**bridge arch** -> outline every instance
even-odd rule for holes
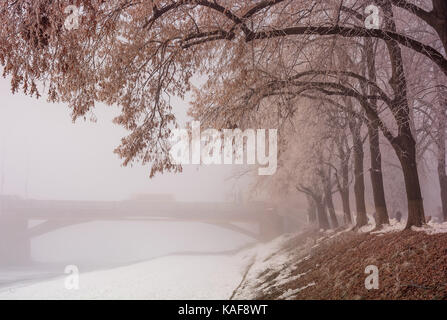
[[[19,263],[29,261],[31,257],[30,243],[32,238],[66,227],[97,221],[136,221],[197,222],[217,226],[231,231],[240,233],[259,241],[267,241],[281,234],[283,230],[282,219],[271,206],[264,203],[235,204],[231,203],[188,203],[172,202],[156,203],[145,201],[122,201],[112,202],[90,201],[51,201],[25,200],[16,198],[4,200],[0,195],[2,202],[0,214],[0,263],[7,261]],[[259,233],[241,227],[237,224],[243,223],[258,224]],[[12,253],[7,244],[13,242],[21,249]],[[29,228],[28,221],[39,220],[44,222]]]

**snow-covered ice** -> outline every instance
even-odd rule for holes
[[[258,275],[266,270],[280,270],[280,275],[277,279],[277,285],[289,278],[291,270],[286,268],[289,257],[289,252],[281,250],[287,241],[296,235],[289,234],[280,237],[268,243],[260,244],[231,255],[176,255],[163,257],[128,266],[105,270],[80,273],[79,282],[79,290],[66,290],[65,285],[66,277],[61,277],[36,283],[24,285],[17,285],[0,289],[0,299],[175,299],[179,300],[188,299],[230,299],[244,278],[250,285],[235,295],[235,299],[250,299],[254,293],[251,289],[254,283],[258,283]],[[303,247],[310,247],[312,243],[306,243]],[[304,274],[295,277],[300,277]]]
[[[80,269],[79,290],[66,290],[65,285],[65,276],[25,286],[16,286],[0,289],[0,299],[180,299],[229,299],[233,291],[241,282],[246,261],[239,255],[178,255],[159,258],[129,266],[106,270],[83,273]]]
[[[285,249],[288,241],[294,238],[297,234],[288,234],[280,237],[268,243],[260,244],[235,254],[172,255],[154,259],[136,264],[112,269],[80,273],[80,290],[66,290],[65,285],[66,276],[29,284],[22,284],[0,289],[0,299],[179,299],[230,299],[235,291],[234,299],[253,299],[258,291],[267,290],[272,283],[264,283],[263,279],[278,271],[273,286],[279,286],[288,281],[305,276],[305,272],[292,277],[290,272],[295,271],[287,268],[291,252]],[[297,263],[308,259],[309,250],[328,238],[338,237],[344,230],[316,240],[307,239],[302,245],[295,248],[294,253]],[[365,227],[359,232],[371,232],[377,235],[400,231],[405,227],[405,223],[391,219],[390,224],[377,231],[373,231],[372,223]],[[447,233],[447,223],[436,223],[432,221],[422,228],[413,228],[414,230],[425,232],[429,234]],[[304,287],[285,292],[280,298],[285,299],[293,298],[296,293],[316,284],[310,283]],[[244,287],[239,287],[243,279]]]

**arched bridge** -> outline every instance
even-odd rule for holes
[[[281,234],[283,230],[282,218],[277,214],[274,207],[265,203],[259,202],[239,204],[231,203],[200,203],[168,201],[164,202],[156,202],[141,200],[111,201],[67,201],[27,200],[14,197],[0,196],[0,264],[16,264],[25,263],[31,259],[30,243],[32,238],[69,226],[96,221],[172,221],[197,222],[215,225],[238,232],[262,241],[267,241]],[[256,225],[258,232],[242,227],[247,224]],[[31,221],[40,221],[36,225],[29,227]]]

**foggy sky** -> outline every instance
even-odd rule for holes
[[[113,200],[127,199],[136,194],[153,193],[173,193],[178,201],[223,201],[236,189],[234,181],[227,181],[232,171],[231,166],[186,166],[182,174],[171,174],[157,175],[154,179],[149,179],[150,168],[137,163],[132,167],[122,168],[121,160],[113,151],[119,144],[122,137],[126,135],[126,130],[112,123],[112,118],[118,114],[118,108],[99,105],[94,111],[98,121],[94,123],[80,119],[74,125],[71,120],[70,111],[66,105],[47,103],[45,95],[38,100],[19,93],[13,95],[10,90],[9,80],[0,78],[0,94],[2,98],[0,104],[0,170],[3,165],[4,178],[3,193],[38,199]],[[174,111],[183,124],[186,120],[187,103],[175,98]]]

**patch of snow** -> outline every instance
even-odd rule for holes
[[[369,215],[367,215],[368,222],[367,223],[367,224],[358,229],[358,232],[361,233],[368,233],[374,230],[375,226],[375,222],[373,216]]]
[[[344,233],[349,231],[350,229],[351,228],[347,228],[345,229],[333,234],[333,235],[328,238],[331,239],[332,239],[339,236]]]
[[[360,233],[368,233],[372,231],[373,229],[374,231],[375,225],[368,224],[364,226],[360,227],[358,231]]]
[[[258,291],[269,287],[269,283],[264,283],[263,279],[274,273],[279,273],[277,277],[287,277],[291,272],[286,268],[290,259],[289,253],[282,250],[285,246],[286,242],[295,236],[294,234],[289,234],[281,236],[270,242],[265,244],[260,244],[244,253],[252,256],[252,266],[248,271],[244,280],[245,287],[238,291],[235,296],[236,299],[253,299]]]
[[[383,225],[381,230],[375,231],[370,233],[373,234],[378,234],[378,235],[395,232],[401,231],[405,228],[405,224],[403,221],[399,222],[395,219],[390,219],[390,224],[388,225]]]
[[[321,237],[317,239],[316,242],[317,243],[318,243],[325,240],[327,238],[325,237]]]
[[[290,276],[290,271],[288,276],[282,276],[276,279],[275,284],[273,285],[277,286],[281,286],[289,282],[297,280],[306,275],[309,271],[308,272],[302,273],[295,276]]]
[[[394,232],[401,231],[405,228],[405,221],[398,222],[396,219],[390,219],[390,224],[386,225],[383,225],[381,229],[376,231],[373,230],[376,228],[375,222],[374,222],[372,217],[368,216],[369,221],[368,224],[362,227],[357,231],[360,233],[369,233],[377,235],[381,235]]]
[[[421,231],[426,233],[430,235],[438,234],[443,233],[447,233],[447,222],[441,223],[430,221],[428,224],[420,228],[416,227],[412,227],[412,230],[421,232]]]
[[[299,278],[305,275],[305,273],[300,274],[295,276],[291,276],[291,272],[295,270],[290,265],[291,260],[297,261],[297,264],[310,258],[308,254],[313,241],[307,241],[301,246],[297,247],[292,251],[285,250],[287,241],[296,236],[296,234],[293,234],[280,237],[269,243],[259,245],[249,251],[254,258],[252,267],[248,271],[243,286],[238,291],[235,296],[236,299],[253,299],[263,291],[267,290],[273,286],[280,286],[288,282]],[[299,261],[297,258],[301,258]]]
[[[299,264],[310,259],[310,255],[307,255],[307,256],[299,260],[298,260],[297,264]]]
[[[404,221],[399,222],[395,219],[390,219],[390,225],[383,225],[381,230],[373,231],[375,227],[374,223],[372,223],[370,218],[370,223],[367,225],[359,229],[359,232],[364,233],[369,233],[377,235],[381,235],[394,232],[398,232],[404,230],[406,222]],[[412,231],[424,232],[431,235],[442,233],[447,233],[447,222],[439,223],[432,220],[422,227],[412,227]]]
[[[382,225],[382,229],[375,231],[371,231],[376,227],[373,225],[368,225],[363,227],[359,229],[359,232],[371,232],[371,234],[381,235],[394,232],[398,232],[404,230],[406,222],[404,221],[399,222],[395,219],[390,219],[390,225]],[[434,221],[430,221],[424,226],[419,228],[417,227],[412,227],[412,231],[424,232],[430,235],[442,233],[447,233],[447,222],[439,223]]]
[[[313,282],[308,284],[307,285],[300,288],[294,290],[290,289],[283,294],[277,299],[284,300],[290,299],[294,296],[305,289],[311,287],[311,286],[315,286],[316,284],[317,283]]]

